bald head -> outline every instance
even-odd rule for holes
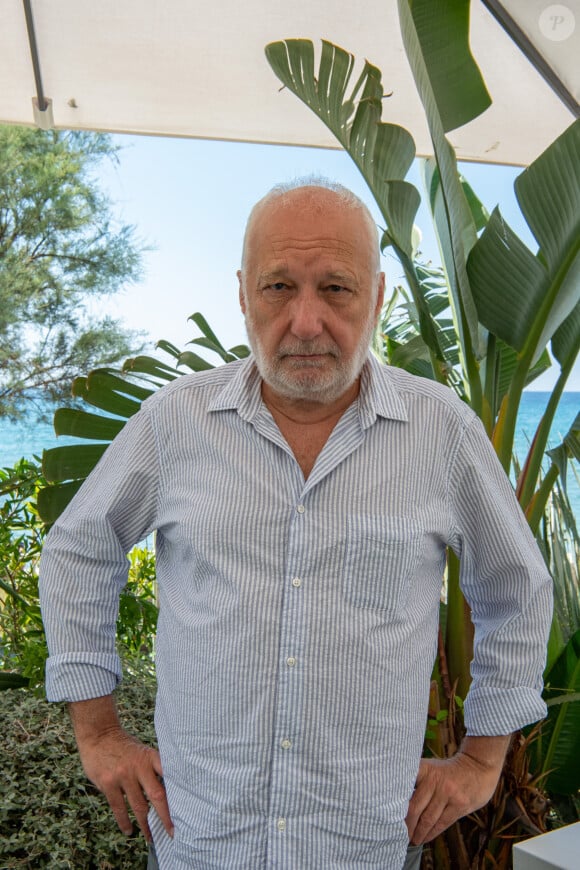
[[[268,222],[268,215],[277,211],[294,207],[299,204],[306,214],[319,217],[322,225],[326,216],[330,212],[340,211],[346,216],[352,215],[353,222],[358,223],[363,227],[363,233],[368,243],[369,264],[377,275],[380,270],[380,264],[377,226],[369,210],[362,200],[346,187],[323,178],[314,177],[276,185],[260,200],[255,204],[248,218],[243,242],[241,271],[244,272],[255,229],[261,224]]]

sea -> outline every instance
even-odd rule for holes
[[[51,423],[41,423],[34,421],[11,422],[0,418],[0,468],[11,467],[21,456],[30,459],[35,457],[40,458],[44,449],[79,442],[77,438],[56,437]],[[524,391],[517,422],[515,446],[516,455],[521,463],[524,460],[536,427],[544,411],[550,396],[550,392]],[[559,445],[569,430],[575,418],[580,411],[580,392],[566,392],[562,395],[549,438],[549,447],[555,447]],[[568,495],[576,518],[580,518],[580,485],[572,467],[568,470]]]

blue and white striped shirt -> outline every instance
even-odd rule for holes
[[[178,379],[149,399],[123,430],[46,540],[41,569],[42,604],[50,652],[46,689],[51,700],[80,700],[111,693],[121,675],[114,642],[118,595],[126,579],[128,549],[155,529],[160,610],[156,648],[158,692],[155,721],[175,836],[172,842],[154,817],[151,823],[161,868],[314,870],[393,869],[403,864],[407,842],[404,820],[421,754],[447,544],[461,557],[463,589],[473,609],[476,637],[472,687],[464,707],[469,734],[503,735],[543,716],[542,673],[550,617],[551,581],[509,484],[474,413],[448,389],[369,359],[363,370],[360,395],[336,425],[307,480],[262,401],[260,379],[252,359]]]

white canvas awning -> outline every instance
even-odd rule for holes
[[[295,96],[283,90],[266,60],[263,49],[268,42],[291,37],[311,38],[317,47],[323,37],[351,51],[360,63],[367,59],[382,69],[385,91],[393,93],[384,103],[383,118],[410,129],[420,154],[430,153],[430,142],[420,103],[402,45],[395,0],[292,0],[247,0],[243,4],[229,0],[203,3],[179,0],[0,0],[0,121],[27,124],[48,120],[56,127],[326,147],[338,147],[331,133]],[[580,0],[554,5],[540,0],[514,0],[501,4],[519,24],[525,39],[530,39],[548,68],[572,96],[572,108],[567,107],[480,0],[472,0],[471,46],[493,100],[491,108],[470,124],[449,135],[460,159],[522,165],[528,164],[572,122],[580,95]],[[25,14],[28,5],[32,12],[40,78],[35,81]],[[48,113],[34,114],[38,80],[49,103]]]

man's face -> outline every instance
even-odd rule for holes
[[[275,394],[285,399],[329,403],[342,397],[357,380],[364,362],[383,299],[385,277],[377,272],[376,238],[372,237],[368,226],[359,210],[345,207],[333,191],[309,188],[295,191],[269,203],[256,215],[248,232],[243,273],[239,273],[241,307],[245,316],[248,335],[262,379]]]

